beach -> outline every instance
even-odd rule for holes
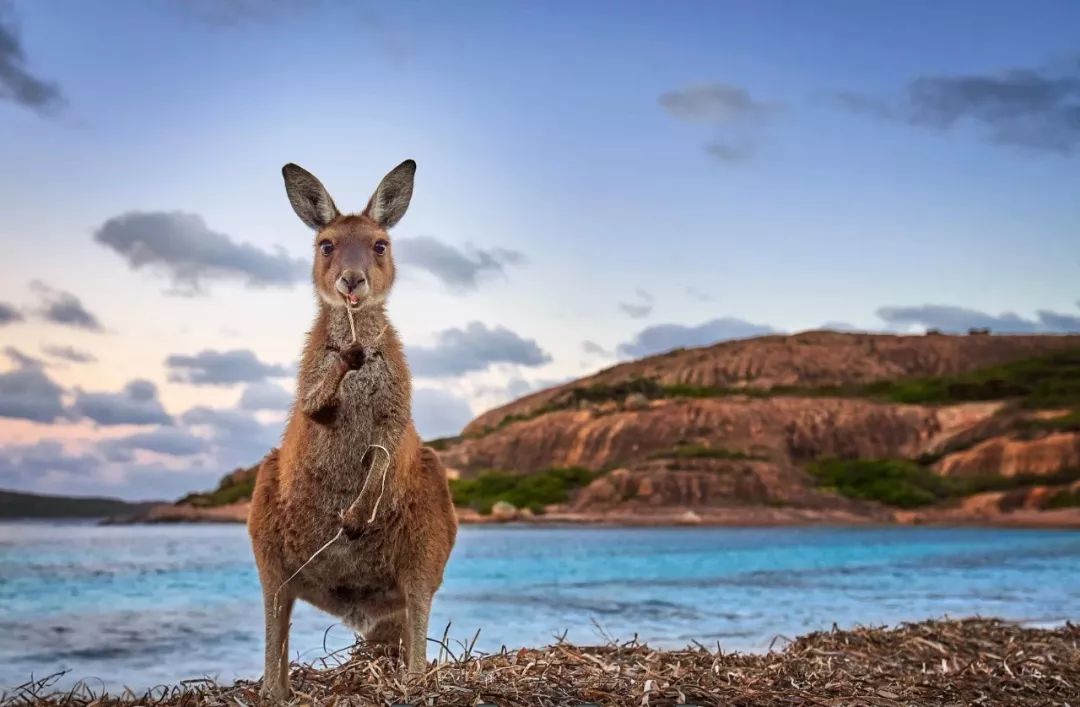
[[[499,525],[463,527],[434,606],[432,637],[447,635],[452,647],[475,640],[475,651],[544,647],[560,637],[579,646],[637,638],[658,649],[675,650],[698,644],[760,655],[777,641],[832,627],[881,626],[941,617],[993,616],[1040,626],[1059,626],[1080,616],[1080,538],[1075,532],[1052,530],[887,527],[883,528],[633,528]],[[3,523],[0,534],[0,687],[9,690],[31,678],[66,671],[53,687],[67,690],[85,678],[99,689],[143,691],[155,685],[210,678],[221,684],[256,679],[262,672],[262,606],[246,532],[240,524],[99,526],[89,523]],[[354,636],[334,619],[301,603],[294,617],[290,656],[304,664],[352,645]]]

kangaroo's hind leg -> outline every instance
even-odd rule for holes
[[[426,650],[428,625],[432,596],[425,594],[409,595],[407,600],[405,645],[408,674],[417,675],[424,673],[427,665]]]
[[[288,645],[290,620],[295,598],[286,585],[278,594],[277,589],[280,583],[268,582],[264,577],[263,584],[265,623],[265,663],[262,695],[276,701],[286,701],[290,695]]]

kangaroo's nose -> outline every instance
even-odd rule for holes
[[[352,293],[357,288],[364,284],[366,280],[365,276],[361,273],[349,270],[342,273],[340,281],[348,293]]]

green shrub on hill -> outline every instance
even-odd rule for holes
[[[1050,418],[1027,419],[1021,421],[1016,424],[1017,429],[1024,431],[1042,432],[1043,431],[1066,432],[1080,431],[1080,407],[1062,415]]]
[[[662,389],[665,397],[680,398],[707,398],[718,397],[733,394],[730,389],[711,386],[704,386],[686,383],[663,384]]]
[[[613,384],[596,384],[582,388],[576,388],[569,391],[569,397],[564,406],[570,406],[580,401],[595,402],[618,401],[633,393],[639,393],[650,399],[666,397],[664,389],[656,380],[645,378],[634,378]]]
[[[1063,407],[1080,405],[1080,348],[985,368],[957,375],[880,381],[863,385],[839,386],[777,386],[766,389],[718,387],[683,383],[662,385],[662,391],[666,397],[705,398],[744,395],[755,397],[782,396],[817,397],[871,397],[900,403],[939,404],[986,400],[1019,399],[1024,407],[1035,408]],[[1045,422],[1045,428],[1080,429],[1080,411],[1068,418]]]
[[[573,408],[583,401],[594,403],[612,401],[621,401],[629,394],[640,393],[651,399],[666,397],[664,388],[653,379],[634,378],[613,385],[597,384],[581,388],[575,388],[567,391],[554,400],[527,413],[506,415],[498,423],[479,432],[476,436],[483,436],[502,429],[511,424],[536,418],[549,413]]]
[[[762,460],[762,457],[735,450],[714,447],[698,444],[680,444],[669,450],[657,452],[649,456],[653,459],[689,459],[706,458],[732,460]]]
[[[478,433],[474,433],[470,436],[477,437],[481,437],[504,428],[514,423],[533,419],[542,415],[561,409],[559,406],[545,405],[527,414],[511,414],[504,417],[496,424],[485,428]]]
[[[1080,350],[1070,350],[986,368],[958,375],[882,382],[866,385],[863,389],[864,394],[903,403],[943,403],[1018,398],[1025,407],[1034,408],[1061,407],[1080,404]]]
[[[1059,509],[1080,507],[1080,491],[1067,489],[1058,492],[1049,498],[1044,506],[1045,509]]]
[[[838,386],[777,386],[767,389],[716,387],[681,383],[661,386],[667,397],[706,398],[740,395],[756,397],[781,396],[820,397],[871,397],[900,403],[939,404],[986,400],[1019,399],[1026,408],[1042,408],[1080,405],[1080,350],[1070,350],[950,376],[928,377],[881,381],[862,385]],[[1059,423],[1073,430],[1080,420],[1079,416]]]
[[[536,513],[542,513],[546,505],[567,502],[572,490],[585,486],[598,475],[594,472],[577,467],[549,469],[532,474],[522,475],[495,470],[486,471],[471,479],[451,479],[450,486],[455,505],[472,508],[485,515],[490,513],[493,505],[499,501],[506,501],[519,508],[527,508]]]
[[[256,478],[255,474],[251,474],[233,483],[228,476],[217,489],[211,492],[190,494],[179,501],[179,503],[186,504],[201,508],[209,508],[222,506],[250,499],[254,490]]]
[[[461,439],[460,435],[455,436],[450,436],[432,439],[423,442],[424,445],[436,450],[437,451],[443,451]]]
[[[846,460],[829,458],[818,460],[810,464],[807,469],[821,487],[832,489],[848,497],[874,501],[901,508],[914,508],[978,493],[1015,490],[1037,485],[1058,485],[1080,480],[1080,469],[1067,469],[1051,474],[1038,475],[1026,474],[1007,476],[995,473],[964,477],[946,477],[914,462],[900,459]]]
[[[875,501],[888,505],[903,508],[914,508],[927,505],[950,497],[953,493],[948,480],[913,462],[895,459],[863,460],[843,460],[830,458],[819,460],[809,465],[808,470],[821,486],[852,498]]]

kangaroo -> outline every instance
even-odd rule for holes
[[[264,598],[265,622],[265,668],[262,695],[278,701],[289,696],[288,639],[291,611],[297,598],[339,617],[367,640],[395,650],[401,645],[409,674],[424,671],[429,610],[456,538],[457,524],[445,470],[433,450],[422,446],[411,416],[411,378],[399,337],[388,321],[384,304],[396,274],[388,230],[402,218],[411,200],[416,164],[408,159],[385,176],[362,213],[342,215],[319,179],[293,163],[282,168],[288,199],[299,218],[315,231],[313,276],[319,309],[302,353],[294,401],[280,447],[267,454],[258,471],[248,525]]]

